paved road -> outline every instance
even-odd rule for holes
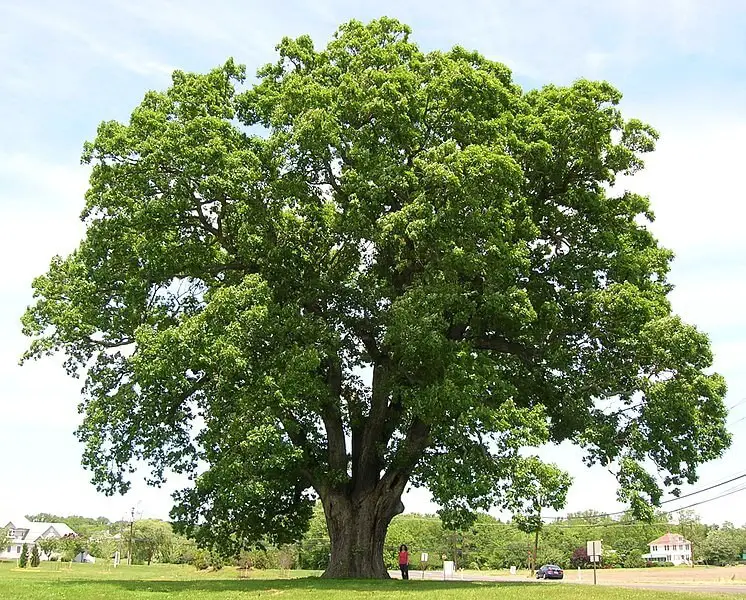
[[[600,581],[599,585],[618,587],[667,591],[686,592],[723,593],[738,595],[746,597],[746,585],[736,584],[699,583],[690,585],[679,583],[636,583],[604,582]],[[592,579],[586,579],[579,581],[571,576],[561,581],[540,581],[524,576],[497,576],[470,574],[464,575],[460,573],[447,580],[452,581],[473,581],[498,582],[518,582],[539,585],[554,585],[569,584],[592,585]],[[443,580],[443,571],[425,571],[424,578],[428,580]],[[423,571],[410,571],[410,579],[414,580],[423,579]],[[391,576],[395,578],[401,578],[400,571],[390,571]]]

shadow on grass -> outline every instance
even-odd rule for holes
[[[330,580],[311,577],[292,579],[262,579],[157,581],[151,580],[105,580],[75,579],[55,582],[56,586],[93,585],[97,587],[114,587],[128,591],[143,592],[171,592],[202,591],[225,592],[230,591],[257,592],[265,590],[295,590],[367,592],[372,591],[402,590],[406,589],[408,593],[414,592],[431,593],[437,590],[450,589],[515,588],[526,588],[536,584],[531,582],[442,581],[412,580],[405,582],[398,580]]]

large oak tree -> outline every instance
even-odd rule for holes
[[[710,371],[712,357],[707,337],[671,313],[667,275],[672,253],[658,244],[646,225],[653,218],[647,198],[619,189],[614,180],[642,168],[641,155],[652,150],[657,133],[640,121],[621,117],[619,92],[607,83],[585,81],[522,92],[506,67],[462,48],[424,53],[411,41],[409,28],[389,18],[366,24],[349,22],[319,51],[307,36],[281,41],[278,61],[259,70],[257,82],[246,86],[244,69],[231,61],[205,75],[175,72],[170,90],[147,93],[127,123],[103,122],[83,156],[93,169],[83,213],[87,236],[69,257],[53,259],[48,273],[34,280],[35,300],[23,319],[25,333],[34,338],[26,358],[62,351],[69,372],[85,376],[79,437],[96,486],[108,493],[126,490],[134,467],[147,464],[157,485],[170,471],[195,474],[194,485],[175,495],[174,518],[201,541],[231,552],[262,537],[280,543],[297,538],[307,525],[316,497],[323,503],[332,546],[328,576],[386,577],[381,551],[388,523],[402,508],[401,495],[407,485],[426,486],[451,521],[492,505],[530,514],[537,490],[552,487],[552,503],[561,506],[569,479],[524,449],[567,439],[587,449],[587,462],[608,465],[619,477],[619,497],[641,514],[669,487],[696,480],[697,465],[719,456],[728,445],[723,379]]]

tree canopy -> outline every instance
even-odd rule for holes
[[[26,359],[62,351],[70,374],[85,376],[79,437],[96,486],[108,494],[126,490],[136,465],[148,464],[155,485],[170,471],[194,474],[194,485],[175,495],[175,520],[204,543],[216,540],[232,553],[264,536],[278,544],[300,537],[320,497],[331,537],[330,576],[386,576],[381,557],[387,524],[402,508],[400,496],[408,484],[428,487],[451,522],[491,506],[532,511],[531,490],[569,483],[554,466],[543,464],[524,449],[569,440],[587,449],[587,461],[613,467],[619,481],[619,498],[641,514],[660,499],[662,488],[696,480],[697,465],[719,456],[728,445],[723,379],[711,371],[712,357],[707,336],[671,313],[667,275],[673,253],[661,247],[647,226],[653,218],[648,198],[620,189],[616,178],[642,169],[642,155],[653,150],[657,134],[648,124],[621,116],[619,92],[606,82],[586,81],[523,92],[505,66],[463,48],[423,53],[404,24],[384,17],[368,24],[350,21],[320,50],[308,36],[281,40],[278,59],[247,84],[244,69],[232,60],[204,75],[176,71],[168,91],[147,93],[127,123],[104,121],[82,156],[93,167],[83,212],[87,235],[71,256],[53,258],[49,271],[34,281],[35,302],[23,317],[24,332],[33,338]],[[565,497],[559,487],[551,502],[561,507]]]

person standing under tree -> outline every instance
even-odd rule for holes
[[[399,549],[399,567],[401,571],[403,580],[408,580],[409,578],[408,572],[409,564],[409,558],[408,549],[406,545],[402,544]]]

